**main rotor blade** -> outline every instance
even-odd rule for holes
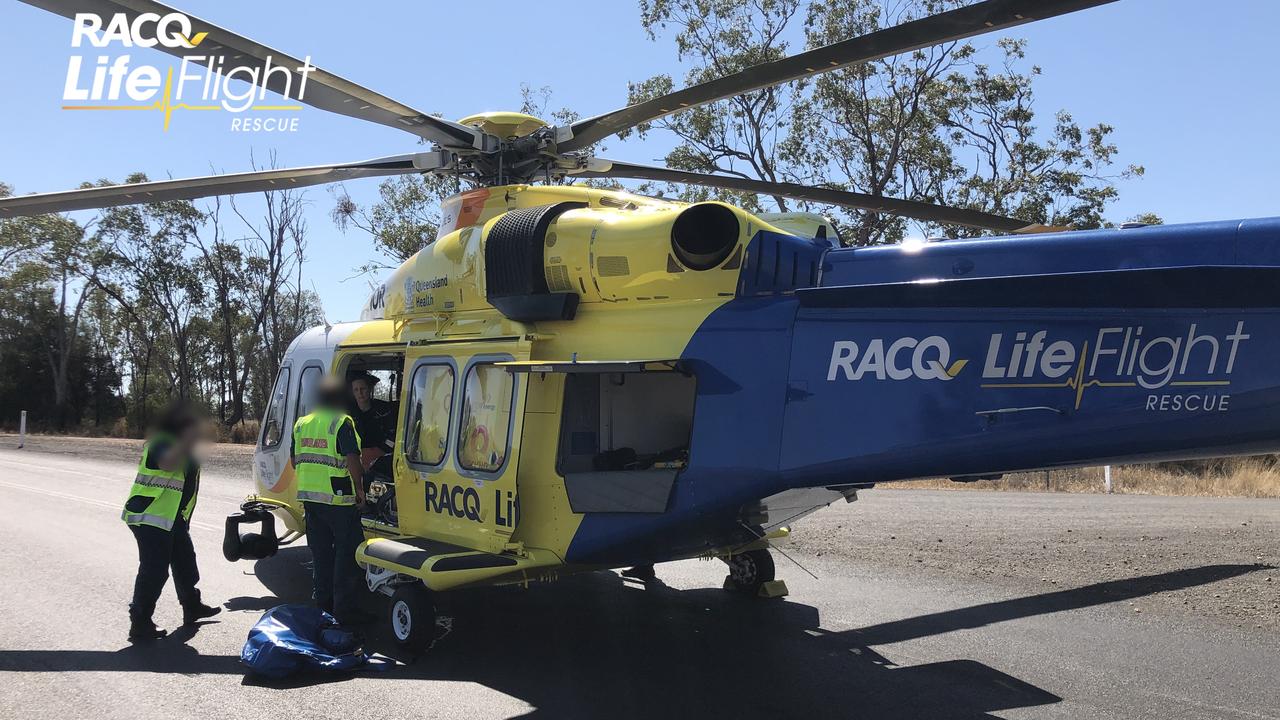
[[[845,40],[776,61],[753,66],[735,73],[575,123],[568,127],[558,129],[557,151],[567,152],[583,148],[624,130],[690,108],[770,86],[930,46],[966,38],[1109,3],[1115,0],[987,0],[978,3]]]
[[[472,128],[434,117],[388,98],[367,88],[314,67],[306,76],[305,90],[300,91],[302,78],[297,69],[303,67],[303,61],[260,44],[201,19],[182,12],[191,20],[193,41],[206,34],[194,47],[168,47],[158,42],[154,48],[179,57],[196,56],[205,58],[204,66],[210,56],[222,56],[224,71],[237,67],[256,67],[258,77],[263,78],[269,58],[272,71],[259,84],[276,93],[320,109],[397,128],[443,146],[454,148],[482,148],[485,140],[484,134]],[[155,13],[162,16],[179,11],[153,0],[22,0],[29,4],[72,19],[79,13],[96,13],[106,25],[112,15],[119,13],[128,17],[130,22],[143,13]],[[286,76],[279,68],[289,70]]]
[[[176,200],[188,200],[212,196],[298,188],[367,177],[408,174],[429,171],[443,151],[413,155],[390,156],[361,162],[286,169],[276,169],[192,178],[106,186],[67,191],[0,198],[0,219],[69,211]]]
[[[981,229],[1018,233],[1037,232],[1057,229],[1020,220],[967,209],[955,208],[923,202],[874,196],[860,193],[813,187],[791,183],[781,183],[734,177],[706,174],[594,159],[591,164],[612,165],[607,169],[590,169],[570,174],[574,177],[597,178],[626,178],[679,183],[786,197],[795,199],[895,215],[942,224],[959,225]]]

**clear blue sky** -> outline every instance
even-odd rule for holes
[[[1029,57],[1043,68],[1037,106],[1046,123],[1057,108],[1069,108],[1082,124],[1113,123],[1122,162],[1146,165],[1146,177],[1123,183],[1112,219],[1152,210],[1170,222],[1280,215],[1280,202],[1273,198],[1280,153],[1275,137],[1280,104],[1274,56],[1280,4],[1271,0],[1229,0],[1210,6],[1199,0],[1122,0],[1112,5],[1015,29],[1012,34],[1029,39]],[[295,56],[310,55],[315,64],[417,108],[455,118],[483,110],[518,108],[520,84],[553,87],[552,107],[570,106],[588,117],[624,104],[627,83],[660,72],[681,73],[669,37],[650,42],[639,23],[637,3],[627,0],[588,3],[554,0],[537,3],[329,2],[322,0],[181,0],[176,6]],[[261,159],[274,148],[282,165],[295,166],[352,160],[415,151],[412,135],[307,108],[297,134],[233,134],[227,113],[177,113],[167,134],[158,113],[65,112],[60,107],[70,41],[70,21],[16,1],[0,4],[0,67],[4,68],[4,112],[0,113],[0,179],[25,192],[61,190],[100,176],[117,180],[138,169],[156,179],[248,170],[250,151]],[[352,267],[373,254],[369,239],[357,231],[342,235],[327,218],[333,198],[323,187],[309,190],[310,251],[304,275],[319,288],[330,320],[355,318],[368,291],[365,279],[345,281]],[[608,141],[610,158],[649,162],[661,157],[671,140],[655,136],[645,143]],[[377,179],[346,183],[353,198],[366,203],[376,194]],[[169,56],[139,47],[135,61],[168,65]],[[256,197],[241,205],[252,213],[258,206]]]

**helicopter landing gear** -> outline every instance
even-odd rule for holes
[[[721,557],[729,567],[729,573],[724,582],[724,589],[755,597],[782,597],[788,593],[785,583],[775,579],[775,566],[772,556],[767,548],[759,548]]]
[[[391,597],[389,608],[389,624],[393,638],[400,647],[415,653],[423,652],[429,646],[434,637],[436,625],[436,611],[428,591],[419,583],[405,583],[396,588]]]

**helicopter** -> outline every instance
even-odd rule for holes
[[[292,341],[271,394],[254,457],[255,490],[226,522],[223,552],[230,561],[266,558],[305,532],[286,440],[323,376],[372,377],[397,422],[392,452],[372,460],[365,541],[356,552],[370,591],[390,597],[388,619],[396,641],[419,648],[430,639],[436,593],[479,585],[530,585],[575,573],[700,557],[726,561],[725,589],[760,598],[785,595],[769,548],[804,516],[877,484],[933,477],[969,482],[1021,471],[1109,463],[1182,459],[1280,451],[1279,297],[1280,219],[1070,231],[972,210],[830,189],[637,165],[591,156],[597,141],[681,110],[818,73],[1106,4],[1112,0],[986,0],[733,73],[620,109],[557,127],[524,113],[486,112],[453,122],[424,113],[318,68],[310,68],[303,104],[402,130],[432,145],[430,150],[357,162],[121,185],[0,199],[0,218],[300,187],[362,178],[424,173],[455,175],[473,187],[443,202],[439,233],[373,291],[359,321],[314,327]],[[754,213],[720,202],[687,203],[559,180],[577,178],[650,180],[762,193],[992,231],[996,237],[844,249],[830,220],[816,213]],[[295,67],[301,62],[208,22],[189,18],[203,42],[156,46],[176,56],[223,54],[241,63]],[[177,12],[152,0],[26,0],[68,18],[86,10],[133,19]],[[279,73],[264,76],[264,87],[293,99],[300,84]]]

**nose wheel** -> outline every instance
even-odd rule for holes
[[[389,624],[392,635],[398,645],[405,649],[416,653],[425,650],[434,638],[436,615],[434,604],[425,588],[416,583],[399,586],[392,595],[389,607]]]
[[[724,584],[725,589],[751,596],[761,596],[762,590],[779,583],[775,580],[775,566],[772,556],[767,549],[761,548],[734,554],[722,558],[730,568]]]

